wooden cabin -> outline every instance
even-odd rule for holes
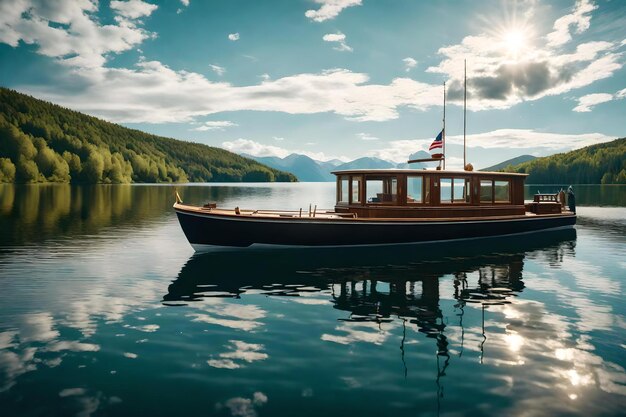
[[[343,170],[333,172],[337,177],[337,202],[335,208],[336,213],[352,213],[359,218],[450,218],[523,215],[527,212],[524,203],[524,182],[527,174],[492,172],[425,170]]]

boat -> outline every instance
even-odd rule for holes
[[[300,211],[221,209],[214,203],[198,206],[185,205],[177,192],[174,208],[186,237],[196,251],[222,246],[229,247],[269,246],[322,247],[335,247],[409,244],[483,238],[530,233],[554,229],[574,227],[576,220],[573,192],[568,191],[571,211],[565,209],[565,193],[549,194],[536,194],[532,202],[524,203],[524,182],[527,174],[517,173],[474,171],[471,164],[466,164],[466,130],[465,126],[466,100],[464,95],[464,154],[462,171],[446,170],[445,149],[445,82],[443,88],[443,128],[430,146],[431,158],[409,160],[408,163],[439,162],[437,169],[345,170],[332,172],[336,177],[336,204],[334,209]]]
[[[218,207],[214,202],[201,206],[185,205],[178,194],[174,208],[185,235],[195,250],[200,251],[214,247],[285,246],[308,247],[407,244],[481,238],[538,232],[551,229],[570,228],[576,224],[576,214],[564,208],[563,193],[535,195],[532,202],[524,203],[524,181],[527,175],[517,173],[406,169],[386,170],[345,170],[332,172],[336,177],[336,204],[333,209],[325,210],[311,209],[307,211],[263,210]]]

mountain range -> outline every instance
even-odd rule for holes
[[[302,182],[318,182],[335,181],[335,177],[331,172],[340,170],[363,169],[420,169],[426,166],[421,163],[410,164],[404,163],[396,163],[373,157],[362,157],[348,162],[344,162],[339,160],[323,161],[318,161],[304,155],[294,153],[282,158],[272,156],[260,157],[247,154],[241,154],[241,156],[251,159],[275,169],[293,174]],[[408,156],[408,159],[422,159],[431,157],[426,151],[419,151]]]

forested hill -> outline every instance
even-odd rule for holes
[[[200,144],[161,137],[130,129],[77,112],[4,88],[0,88],[0,182],[67,182],[90,183],[179,182],[297,181],[294,175],[270,168],[256,161],[239,156],[225,150]]]
[[[508,166],[501,171],[524,173],[529,173],[526,183],[537,184],[626,184],[626,137],[609,142],[590,146],[569,152],[536,159],[513,166]]]

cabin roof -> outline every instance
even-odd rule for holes
[[[453,170],[437,170],[415,169],[352,169],[348,170],[331,171],[331,173],[335,175],[350,175],[359,174],[364,175],[368,174],[375,175],[408,174],[431,175],[444,176],[448,175],[457,176],[478,176],[493,177],[497,176],[506,177],[525,177],[529,175],[525,173],[493,172],[489,171],[475,171]]]

